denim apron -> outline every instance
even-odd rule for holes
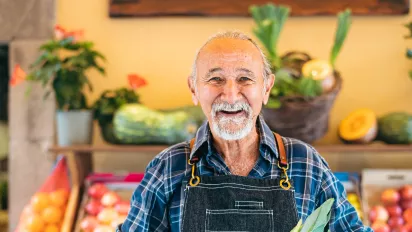
[[[200,176],[196,175],[196,164],[200,159],[196,155],[187,161],[191,168],[191,175],[186,190],[182,223],[182,232],[201,232],[234,231],[267,232],[271,231],[284,232],[289,232],[295,227],[298,222],[298,217],[292,184],[287,174],[288,164],[287,157],[282,139],[278,134],[274,133],[279,153],[280,159],[278,165],[282,172],[281,177],[274,179],[258,179],[232,175],[214,176]],[[192,150],[195,139],[192,139],[190,146]]]

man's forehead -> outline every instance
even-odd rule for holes
[[[247,40],[244,40],[232,38],[219,38],[211,41],[205,45],[201,48],[199,54],[199,58],[201,55],[220,54],[224,55],[222,54],[228,55],[232,53],[243,53],[252,55],[255,54],[260,54],[258,50],[255,45],[251,42]]]
[[[254,44],[249,41],[245,40],[236,39],[228,38],[219,38],[211,41],[202,48],[199,52],[197,60],[197,64],[209,64],[222,61],[229,62],[257,62],[262,63],[262,57],[259,51]]]

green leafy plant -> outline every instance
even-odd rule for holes
[[[351,25],[351,11],[348,9],[344,10],[346,11],[339,12],[337,18],[338,16],[337,30],[336,30],[334,43],[330,53],[330,63],[334,69],[335,67],[336,59],[340,52],[344,42],[346,38]]]
[[[279,53],[277,44],[278,44],[281,32],[290,13],[289,7],[282,5],[276,5],[272,3],[259,6],[254,4],[249,9],[256,25],[253,29],[253,32],[263,46],[265,52],[272,67],[272,71],[276,76],[276,82],[271,91],[269,101],[266,107],[271,108],[277,108],[281,107],[281,98],[287,97],[290,98],[298,98],[306,100],[319,96],[323,93],[322,81],[311,76],[305,76],[302,72],[302,68],[304,64],[313,59],[304,52],[289,52],[281,56]],[[338,13],[338,20],[334,43],[330,53],[329,63],[334,70],[335,63],[339,53],[346,38],[351,24],[351,11],[348,9]]]
[[[291,231],[292,232],[324,232],[325,229],[329,222],[330,218],[330,214],[331,208],[334,202],[334,200],[335,199],[331,198],[327,200],[324,203],[308,216],[304,223],[303,224],[301,219],[298,223]]]
[[[88,86],[89,90],[94,91],[86,72],[92,69],[97,70],[100,74],[105,75],[105,69],[98,62],[105,61],[105,57],[93,48],[94,44],[89,41],[78,41],[80,32],[67,32],[59,26],[56,26],[54,38],[41,45],[40,50],[40,54],[36,61],[30,66],[31,72],[27,75],[26,80],[41,83],[43,87],[48,89],[43,97],[47,98],[52,91],[54,91],[58,109],[62,111],[88,109],[86,98],[83,87]]]
[[[117,109],[124,104],[129,103],[140,103],[139,97],[134,90],[126,88],[121,88],[113,90],[105,90],[93,105],[95,119],[98,120],[99,124],[102,125],[107,124],[112,122],[113,116]]]

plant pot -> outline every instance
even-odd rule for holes
[[[320,96],[310,100],[306,100],[298,97],[287,97],[281,98],[281,107],[278,109],[274,109],[263,107],[262,112],[263,117],[270,128],[270,129],[283,136],[295,138],[307,143],[311,143],[323,137],[327,132],[329,128],[329,117],[330,111],[341,88],[342,84],[342,79],[339,73],[335,73],[336,80],[335,85],[330,92],[325,93]]]
[[[56,115],[57,127],[58,145],[62,146],[92,144],[93,132],[93,110],[74,110],[72,111],[58,111]]]

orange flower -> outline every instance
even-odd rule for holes
[[[55,38],[58,40],[64,39],[69,37],[73,37],[73,43],[74,43],[78,41],[83,37],[84,31],[82,30],[71,31],[67,31],[66,29],[59,25],[56,25],[55,28]]]
[[[60,40],[64,38],[66,33],[65,29],[59,25],[56,25],[55,28],[54,32],[55,34],[55,38],[58,40]]]
[[[128,77],[129,84],[132,89],[136,89],[143,86],[147,85],[147,84],[146,80],[136,74],[129,74]]]
[[[79,30],[75,31],[71,31],[66,33],[65,35],[66,39],[68,37],[73,37],[73,43],[75,43],[79,41],[83,36],[84,35],[84,31],[82,30]]]
[[[27,75],[24,71],[20,66],[19,64],[16,64],[12,76],[10,80],[10,84],[11,86],[15,86],[25,81]]]

